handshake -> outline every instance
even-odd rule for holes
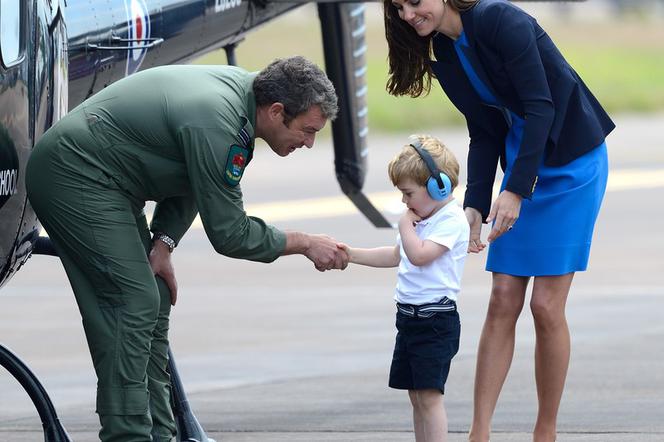
[[[347,248],[329,236],[320,234],[303,234],[307,237],[305,242],[306,246],[302,252],[308,259],[312,261],[316,269],[322,272],[328,270],[333,270],[335,269],[344,270],[347,266],[349,262],[349,256],[347,252]]]

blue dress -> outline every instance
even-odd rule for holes
[[[607,144],[603,143],[597,148],[561,167],[548,167],[542,162],[538,170],[537,187],[530,200],[523,199],[519,217],[512,230],[505,233],[490,245],[486,267],[488,271],[519,276],[542,276],[561,275],[586,269],[590,252],[593,230],[606,187],[608,172]],[[501,187],[502,192],[508,179],[521,142],[525,121],[498,101],[476,74],[460,46],[469,46],[466,37],[463,32],[454,44],[455,50],[470,81],[483,102],[493,106],[503,107],[511,116],[511,125],[505,140],[506,167]]]

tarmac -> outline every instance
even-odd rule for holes
[[[171,325],[172,347],[191,406],[208,436],[218,441],[412,441],[410,406],[405,392],[388,389],[387,380],[394,336],[394,269],[372,269],[353,266],[343,272],[316,272],[305,257],[284,257],[269,265],[230,259],[215,254],[202,229],[193,228],[173,254],[180,290]],[[664,238],[662,234],[664,175],[664,114],[654,115],[624,115],[616,118],[618,128],[608,139],[611,170],[609,186],[596,227],[589,270],[576,275],[568,303],[568,320],[572,336],[572,358],[559,416],[558,441],[627,442],[664,441]],[[61,266],[55,258],[36,256],[0,291],[0,341],[19,355],[38,375],[53,400],[63,424],[74,441],[95,441],[98,424],[94,409],[95,381],[76,305]],[[242,181],[247,213],[260,215],[282,228],[327,234],[352,245],[367,247],[394,244],[395,230],[375,228],[342,198],[333,173],[333,154],[329,140],[319,140],[313,150],[300,150],[283,160],[260,146]],[[477,344],[486,309],[491,276],[484,270],[485,255],[472,255],[467,260],[459,303],[462,325],[461,349],[454,360],[445,392],[451,442],[465,441],[472,416],[472,393]],[[492,442],[530,442],[537,406],[533,368],[534,331],[527,303],[518,324],[515,356],[493,420]],[[43,441],[40,422],[29,400],[8,373],[0,369],[0,441]],[[386,177],[386,164],[408,135],[370,135],[366,192],[392,222],[398,220],[399,198]],[[464,129],[440,129],[433,132],[453,149],[464,166],[468,139]],[[334,210],[315,210],[316,202],[323,202]]]

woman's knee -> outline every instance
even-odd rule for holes
[[[566,323],[565,312],[566,302],[573,275],[569,274],[556,277],[549,277],[536,279],[534,284],[533,293],[530,304],[530,307],[536,326],[540,327],[555,327]]]
[[[530,303],[530,307],[536,327],[540,327],[551,328],[559,325],[565,323],[565,305],[555,298],[548,296],[541,296],[533,295]]]
[[[525,286],[523,289],[520,284],[516,284],[512,281],[502,279],[494,278],[489,304],[488,317],[495,319],[516,319],[520,313],[523,307],[525,292]]]

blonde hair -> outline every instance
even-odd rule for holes
[[[431,174],[429,170],[417,151],[410,144],[406,144],[402,149],[390,162],[388,166],[388,174],[394,186],[396,186],[408,179],[413,180],[417,185],[425,186]],[[418,140],[421,144],[422,148],[426,150],[430,155],[440,171],[446,174],[450,179],[453,189],[457,187],[459,179],[459,164],[453,153],[440,141],[434,137],[426,135],[412,135],[411,139]]]

